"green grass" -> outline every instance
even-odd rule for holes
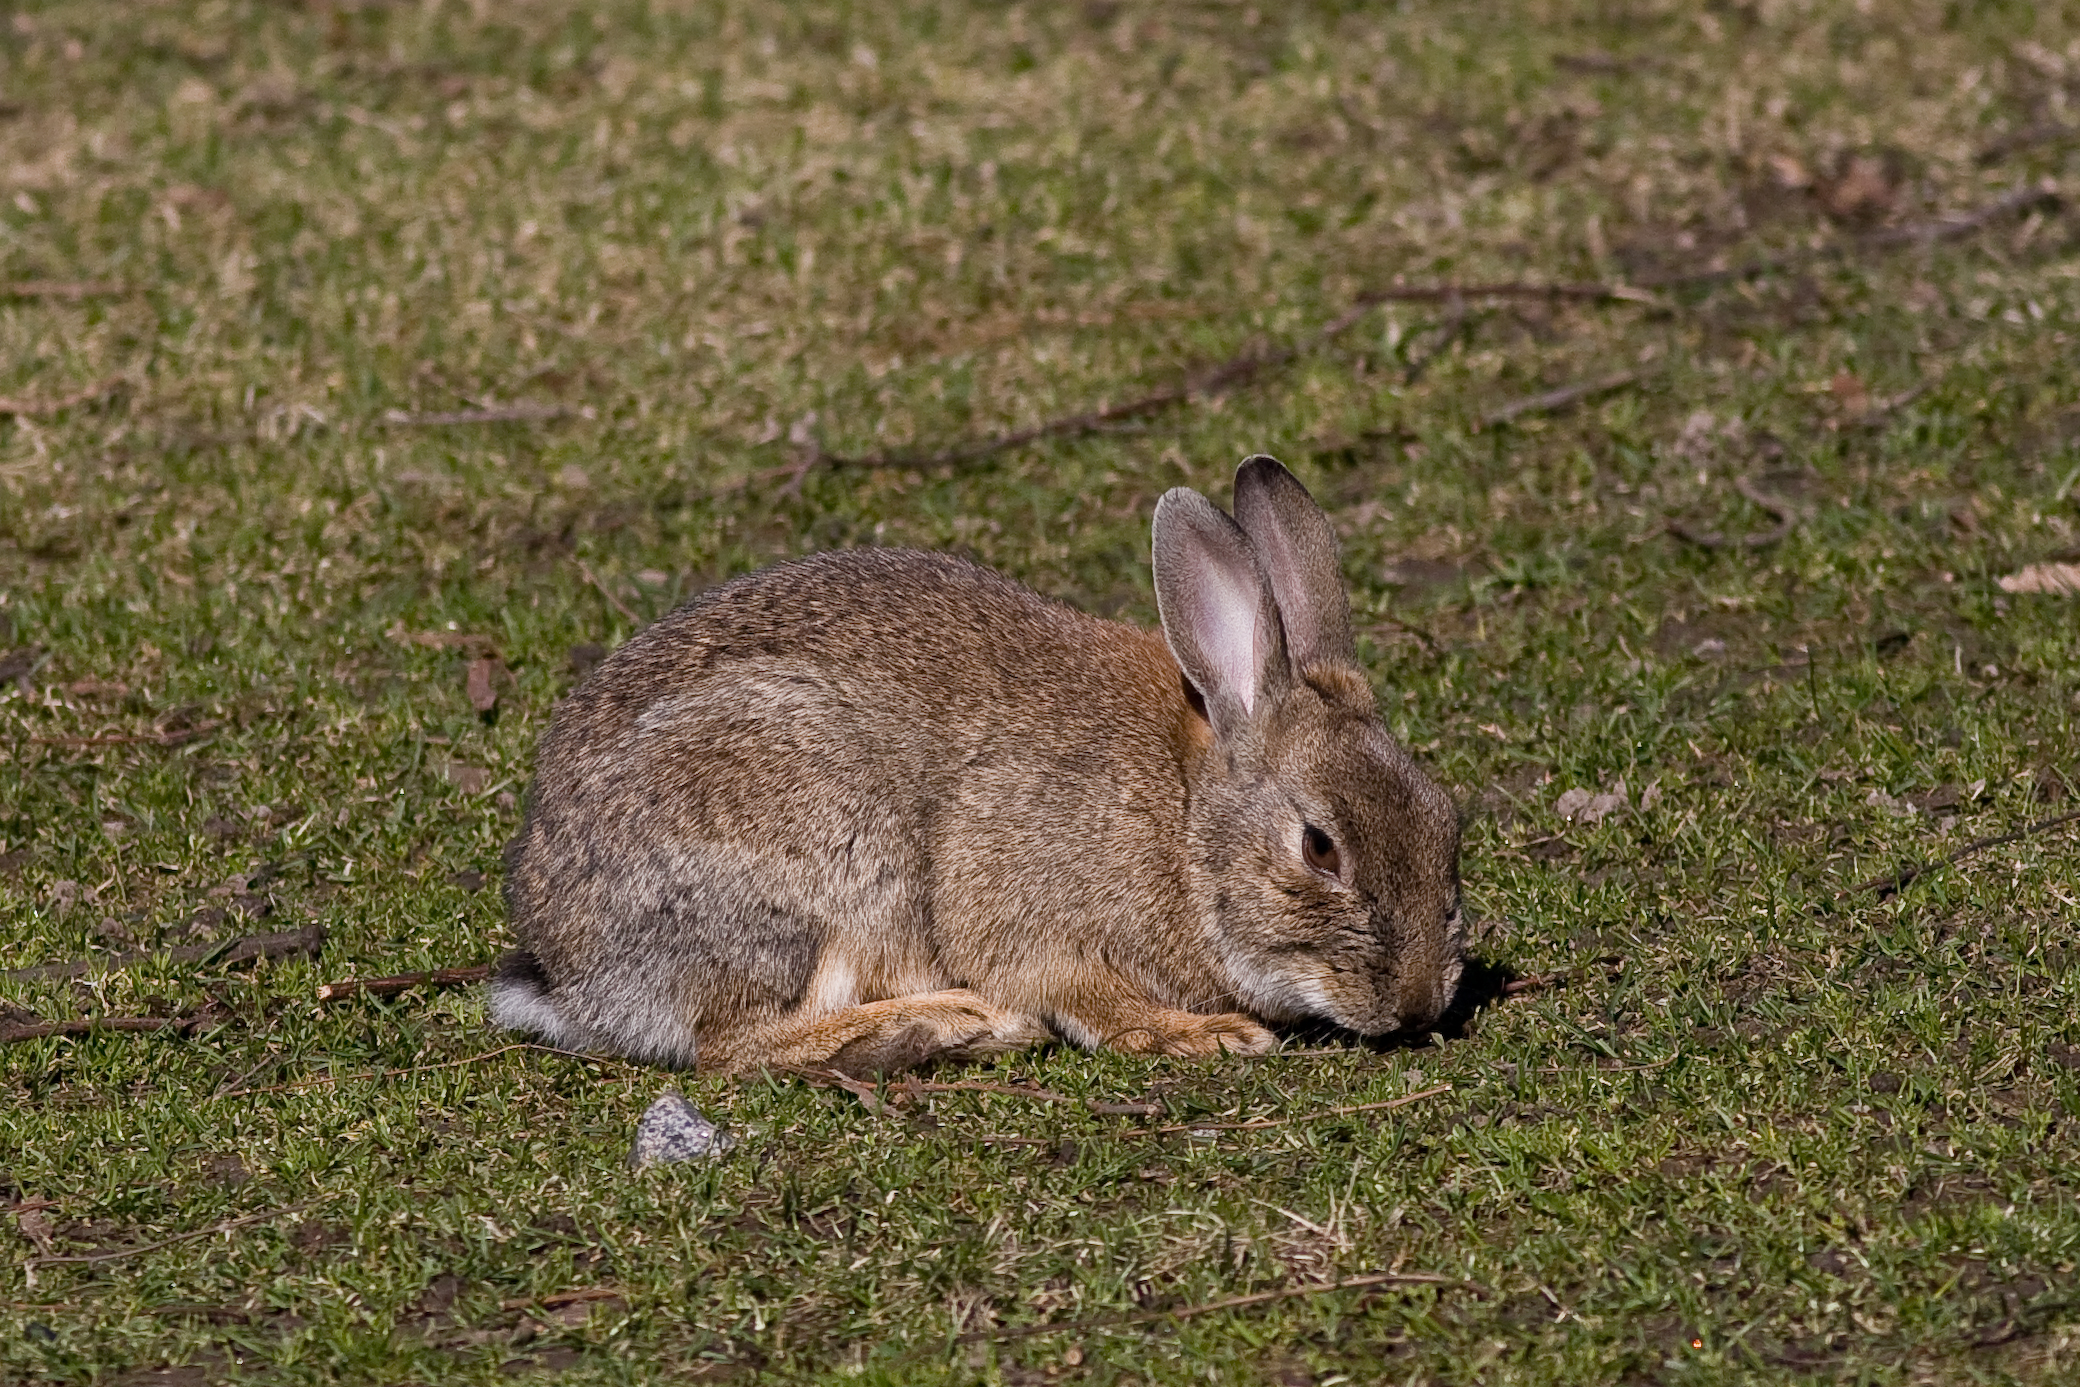
[[[0,649],[41,651],[0,698],[0,957],[6,967],[323,922],[320,960],[157,965],[84,983],[0,984],[0,996],[49,1020],[217,1009],[194,1034],[100,1034],[0,1046],[0,1380],[442,1382],[557,1370],[574,1381],[722,1377],[910,1383],[2056,1381],[2080,1372],[2080,832],[2052,831],[1983,852],[1885,899],[1847,887],[2068,809],[2080,774],[2080,597],[2006,595],[1994,579],[2080,546],[2080,138],[2052,134],[1982,158],[2015,132],[2080,123],[2080,17],[2068,6],[1819,3],[1436,6],[256,3],[16,5],[0,35],[0,280],[114,280],[118,295],[0,300],[0,397],[47,402],[120,374],[106,399],[0,423]],[[575,645],[612,644],[710,581],[816,547],[878,543],[958,548],[1087,608],[1148,622],[1147,520],[1162,489],[1189,482],[1222,499],[1235,460],[1261,448],[1287,460],[1333,511],[1386,716],[1464,801],[1481,1004],[1432,1043],[1372,1048],[1316,1035],[1267,1060],[1190,1063],[1051,1051],[950,1075],[1161,1104],[1170,1123],[1299,1116],[1451,1085],[1410,1106],[1207,1137],[1117,1135],[1140,1119],[974,1091],[928,1094],[888,1114],[795,1081],[724,1082],[505,1046],[472,990],[315,1006],[320,981],[485,961],[505,945],[497,860]],[[1620,281],[1798,255],[1779,271],[1610,302],[1391,303],[1285,370],[1129,428],[946,468],[817,469],[796,496],[773,478],[812,436],[834,454],[933,448],[1139,395],[1240,352],[1299,341],[1369,287],[1516,279]],[[638,1114],[674,1082],[741,1138],[717,1165],[632,1174],[621,1164]],[[953,1346],[955,1334],[1204,1303],[1391,1269],[1471,1284],[1324,1292],[1133,1326]],[[1862,237],[1974,208],[2039,179],[2066,198],[1952,240],[1886,248]],[[482,636],[513,673],[488,721],[465,696],[466,649],[411,642],[424,631]],[[1801,508],[1780,545],[1709,551],[1670,530],[1767,531],[1741,477]],[[1572,409],[1476,428],[1508,401],[1629,368],[1638,380]],[[485,400],[562,405],[562,419],[443,428],[384,423]],[[1557,817],[1559,796],[1626,782],[1629,806],[1592,824]],[[600,1285],[619,1299],[507,1308]],[[1888,809],[1951,786],[1948,808]]]

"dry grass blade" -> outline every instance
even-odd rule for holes
[[[639,630],[645,625],[642,619],[618,597],[608,587],[583,560],[577,560],[576,565],[582,577],[620,614]]]

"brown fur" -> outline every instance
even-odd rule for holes
[[[828,553],[742,577],[681,607],[614,654],[560,709],[543,744],[526,822],[508,853],[507,900],[522,945],[493,989],[497,1019],[569,1043],[718,1071],[766,1064],[829,1064],[862,1073],[1025,1046],[1051,1037],[1156,1054],[1259,1052],[1273,1042],[1263,1024],[1321,1014],[1365,1032],[1428,1024],[1443,1009],[1458,971],[1456,819],[1449,801],[1402,753],[1373,715],[1370,690],[1351,653],[1332,539],[1304,490],[1270,459],[1252,459],[1237,484],[1269,498],[1282,570],[1264,574],[1242,529],[1194,493],[1173,493],[1158,510],[1158,582],[1169,639],[1050,603],[995,573],[945,555],[875,550]],[[1345,843],[1347,882],[1311,870],[1297,855],[1304,817]],[[1226,676],[1265,654],[1249,696]],[[1287,644],[1311,657],[1294,671]]]

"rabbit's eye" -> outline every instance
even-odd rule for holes
[[[1326,833],[1310,825],[1305,830],[1303,841],[1303,857],[1311,868],[1332,876],[1340,874],[1340,855],[1336,844]]]

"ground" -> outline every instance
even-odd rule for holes
[[[2065,5],[1638,0],[1596,5],[477,3],[30,0],[0,25],[0,961],[9,968],[156,951],[127,970],[1,984],[0,1155],[0,1379],[130,1383],[742,1379],[901,1383],[2058,1381],[2080,1372],[2080,877],[2072,822],[1943,859],[2080,809],[2080,596],[2055,590],[2080,541],[2080,19]],[[965,551],[1065,601],[1146,624],[1152,502],[1177,483],[1223,498],[1239,457],[1283,457],[1331,510],[1385,717],[1463,803],[1475,967],[1441,1033],[1385,1045],[1298,1034],[1270,1057],[1187,1063],[1052,1049],[864,1097],[790,1077],[725,1081],[531,1049],[487,1028],[480,988],[316,999],[323,982],[487,962],[509,942],[496,885],[537,737],[584,668],[678,600],[725,576],[825,546],[904,543]],[[633,1172],[623,1163],[638,1115],[675,1084],[738,1139],[721,1161]],[[994,450],[969,446],[1105,407],[1112,415]],[[226,946],[316,926],[269,960]]]

